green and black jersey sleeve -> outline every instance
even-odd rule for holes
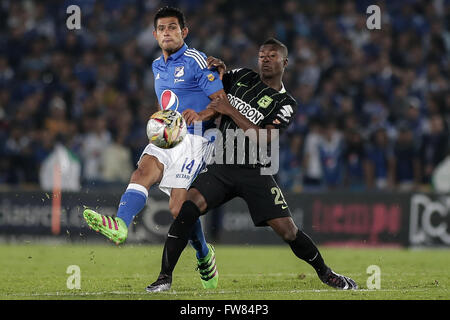
[[[254,124],[264,128],[267,125],[272,125],[276,128],[282,130],[288,127],[294,117],[297,110],[297,103],[293,97],[284,90],[278,91],[266,85],[260,78],[259,74],[247,68],[242,68],[229,71],[223,76],[223,83],[225,91],[231,104],[243,115]],[[233,129],[237,128],[236,124],[228,117],[223,117],[220,126],[221,129]]]

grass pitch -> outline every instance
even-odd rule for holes
[[[219,289],[203,290],[195,264],[195,251],[189,246],[183,253],[175,270],[172,288],[169,292],[150,294],[145,292],[145,287],[157,278],[161,262],[162,245],[126,245],[122,246],[81,244],[77,245],[55,245],[13,244],[0,246],[0,299],[133,299],[169,300],[173,299],[196,300],[277,300],[366,299],[375,300],[380,299],[397,300],[401,299],[450,300],[450,249],[432,250],[320,248],[326,263],[338,273],[350,276],[358,283],[360,291],[339,291],[322,284],[311,267],[295,257],[288,246],[234,246],[216,245],[216,257],[220,275]],[[381,271],[380,289],[368,290],[367,285],[369,265],[377,265]],[[72,264],[80,267],[80,289],[68,289],[67,282],[71,274],[65,273]]]

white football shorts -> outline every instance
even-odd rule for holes
[[[212,159],[214,147],[214,143],[201,136],[188,133],[182,141],[175,147],[168,149],[159,148],[153,144],[148,144],[142,153],[139,160],[140,161],[144,154],[155,156],[164,166],[163,176],[159,184],[159,188],[170,197],[172,188],[181,188],[188,189],[199,173],[205,170],[206,166]]]

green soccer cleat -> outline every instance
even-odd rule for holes
[[[121,218],[102,215],[90,209],[84,209],[83,216],[87,223],[90,228],[97,232],[99,232],[105,236],[117,245],[124,243],[127,237],[128,232],[128,228],[125,223]]]
[[[215,251],[213,245],[207,244],[209,250],[208,255],[204,258],[198,259],[197,264],[197,270],[199,271],[202,285],[206,289],[213,289],[218,287],[219,274],[216,266],[215,257]]]

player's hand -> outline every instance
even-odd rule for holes
[[[211,69],[216,68],[219,74],[219,77],[221,81],[223,77],[223,76],[226,71],[226,67],[225,63],[221,60],[212,56],[209,56],[206,61],[208,69]]]
[[[202,120],[198,113],[191,109],[185,109],[187,110],[183,111],[182,115],[184,118],[187,124],[187,125],[191,125],[196,121],[202,121]]]
[[[208,107],[221,114],[228,115],[232,112],[234,108],[233,107],[229,102],[228,97],[219,96],[212,100],[208,106]]]

